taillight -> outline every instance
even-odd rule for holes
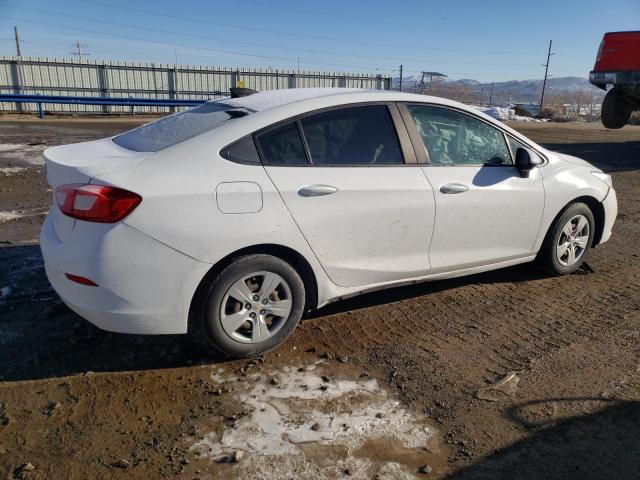
[[[604,48],[605,42],[605,40],[604,37],[600,44],[597,53],[596,62],[599,62],[601,59]]]
[[[56,187],[56,200],[60,210],[66,215],[78,219],[92,222],[113,223],[120,221],[125,217],[142,201],[142,197],[132,192],[115,187],[89,184],[69,184]]]

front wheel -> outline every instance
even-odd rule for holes
[[[200,323],[200,330],[213,348],[227,357],[241,358],[262,353],[274,348],[284,341],[292,332],[300,321],[305,306],[305,289],[301,277],[294,268],[282,259],[264,254],[253,254],[237,258],[214,278],[204,290],[197,319]]]
[[[578,269],[586,259],[590,252],[595,230],[595,223],[593,214],[588,206],[583,203],[573,203],[555,220],[548,233],[539,254],[539,259],[545,268],[555,274],[568,274]]]

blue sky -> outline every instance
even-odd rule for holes
[[[70,57],[75,42],[79,40],[92,60],[126,60],[168,63],[203,64],[222,66],[246,66],[285,69],[311,70],[392,74],[403,62],[405,75],[416,75],[420,70],[440,71],[455,79],[470,78],[482,81],[541,78],[549,40],[553,38],[553,55],[550,71],[554,76],[589,76],[602,34],[607,31],[640,29],[640,0],[501,1],[497,0],[471,1],[464,0],[434,1],[405,0],[399,3],[386,0],[308,2],[291,0],[202,1],[148,0],[0,0],[0,54],[15,54],[13,26],[18,25],[23,55],[58,57]]]

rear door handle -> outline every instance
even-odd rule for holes
[[[465,185],[457,183],[450,183],[448,184],[442,185],[440,188],[441,193],[446,194],[456,194],[463,193],[469,190],[469,188]]]
[[[330,185],[325,185],[318,184],[314,185],[304,186],[299,188],[297,192],[299,196],[306,197],[316,197],[328,195],[338,192],[338,188]]]

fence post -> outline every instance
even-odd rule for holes
[[[339,87],[344,88],[347,86],[347,77],[345,76],[340,76],[339,78],[338,85]]]
[[[233,71],[235,72],[231,72],[230,88],[235,88],[237,84],[239,76],[239,72]]]
[[[382,90],[384,85],[383,82],[382,76],[381,74],[377,74],[376,77],[376,89]]]
[[[104,98],[109,98],[110,95],[109,90],[108,72],[108,68],[106,64],[102,64],[102,65],[98,67],[98,79],[100,92],[100,96]],[[110,105],[103,105],[103,113],[111,113]]]
[[[297,86],[297,76],[294,72],[294,74],[289,74],[288,79],[288,88],[296,88]]]
[[[167,70],[168,77],[168,81],[169,99],[173,99],[173,100],[177,99],[178,90],[177,87],[177,72],[178,70],[176,66],[175,68]],[[170,113],[174,113],[176,110],[176,106],[170,106],[169,109]]]
[[[12,86],[14,94],[21,94],[21,75],[19,61],[15,60],[10,62],[10,67]],[[21,102],[16,102],[16,110],[19,114],[23,110]]]

